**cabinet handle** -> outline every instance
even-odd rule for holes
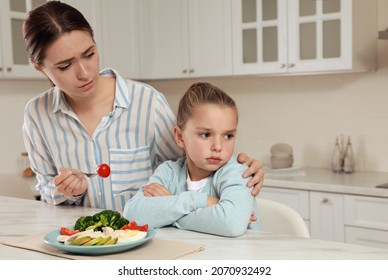
[[[187,69],[185,69],[181,72],[184,74],[188,73],[187,72]]]
[[[2,69],[4,68],[0,67],[0,72],[4,70]]]
[[[286,66],[286,64],[282,63],[284,64],[280,64],[280,68],[285,68]]]
[[[321,202],[324,203],[328,203],[329,201],[329,199],[327,198],[323,198]]]
[[[288,68],[292,68],[296,66],[295,65],[294,63],[291,63],[287,65]]]
[[[190,73],[194,73],[194,69],[190,69],[189,72]]]
[[[8,67],[6,68],[7,72],[11,72],[12,70],[12,68],[10,67]]]

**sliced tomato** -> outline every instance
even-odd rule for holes
[[[136,230],[147,232],[148,230],[148,224],[145,224],[141,226],[137,226],[133,229]]]
[[[148,224],[140,225],[136,225],[138,224],[134,221],[131,221],[127,224],[125,225],[120,229],[125,230],[136,230],[143,231],[147,232],[148,230]]]
[[[73,230],[65,227],[61,227],[60,232],[61,235],[67,235],[69,236],[79,232],[79,230]]]

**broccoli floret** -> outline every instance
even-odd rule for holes
[[[95,224],[95,221],[94,221],[92,216],[81,216],[76,222],[74,228],[76,230],[84,231],[89,227]]]
[[[103,221],[106,220],[110,221],[112,216],[114,215],[115,211],[111,210],[104,210],[102,211],[97,213],[93,215],[93,218],[95,222]]]
[[[112,217],[111,215],[109,226],[111,227],[121,218],[122,218],[121,214],[119,213],[121,212],[115,211],[112,213]]]
[[[102,230],[103,227],[110,227],[116,230],[119,229],[126,224],[130,222],[122,216],[119,211],[108,210],[104,210],[97,213],[92,216],[83,216],[78,219],[75,225],[75,229],[79,229],[81,231],[93,229],[95,231]]]
[[[121,228],[125,225],[129,223],[129,220],[128,220],[122,216],[120,214],[120,217],[111,224],[111,227],[115,230],[117,230]]]

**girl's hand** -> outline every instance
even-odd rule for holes
[[[211,196],[209,194],[208,197],[208,201],[207,206],[209,207],[215,205],[219,202],[219,199]]]
[[[253,213],[252,211],[249,222],[247,223],[250,224],[254,222],[257,221],[257,218],[254,211]]]
[[[78,170],[67,168],[60,168],[58,175],[54,177],[53,182],[56,187],[58,192],[63,194],[66,196],[79,196],[85,193],[87,189],[88,185],[84,175],[80,174],[72,174]]]
[[[153,183],[143,187],[143,190],[144,196],[149,197],[167,196],[171,196],[172,194],[167,188],[160,184],[154,183]]]
[[[244,163],[249,166],[249,167],[245,173],[244,171],[243,177],[246,178],[250,176],[253,176],[247,184],[248,188],[253,186],[252,195],[255,196],[259,193],[262,187],[264,178],[264,171],[261,162],[257,160],[252,158],[245,153],[240,153],[237,158],[238,162],[243,163]]]

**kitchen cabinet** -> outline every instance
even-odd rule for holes
[[[40,78],[43,76],[33,68],[30,63],[28,54],[25,48],[22,30],[22,26],[28,10],[36,6],[45,2],[44,0],[24,0],[20,1],[0,0],[1,9],[0,10],[0,78]]]
[[[304,0],[235,0],[233,4],[233,62],[235,75],[248,74],[280,74],[315,73],[342,71],[363,71],[375,69],[376,65],[377,29],[377,1],[349,0],[316,1]]]
[[[363,245],[372,246],[383,248],[388,248],[388,214],[388,199],[375,197],[358,196],[344,195],[346,235],[346,241]]]
[[[343,195],[341,194],[326,193],[320,192],[310,192],[310,233],[312,238],[322,239],[327,240],[333,241],[344,242],[345,240],[344,227],[344,217]]]
[[[154,79],[220,76],[232,74],[232,53],[231,30],[231,0],[166,0],[162,1],[152,0],[142,0],[140,4],[140,13],[143,17],[140,21],[142,60],[142,77],[146,79]]]
[[[102,44],[100,50],[102,68],[109,67],[113,68],[119,72],[121,76],[132,79],[136,79],[140,78],[141,69],[140,66],[140,57],[139,26],[139,13],[138,0],[115,0],[113,6],[111,0],[101,0],[101,28]]]
[[[270,186],[265,185],[260,193],[260,197],[270,199],[285,204],[299,212],[309,226],[311,238],[350,243],[368,246],[388,249],[388,216],[384,214],[388,212],[388,198],[384,197],[377,197],[365,195],[351,195],[344,193],[333,193],[301,189],[293,189]]]

